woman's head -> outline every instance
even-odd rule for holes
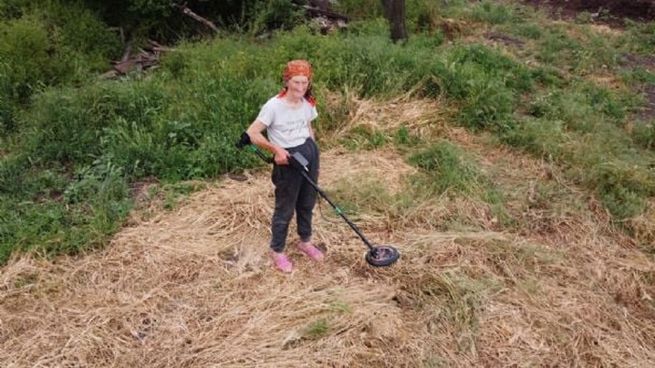
[[[283,73],[284,87],[278,96],[282,97],[288,95],[295,98],[300,98],[304,97],[313,105],[315,104],[315,100],[312,94],[311,89],[312,68],[310,63],[305,60],[292,60],[287,63]]]
[[[295,76],[305,76],[310,81],[312,76],[312,71],[311,64],[305,60],[300,59],[298,60],[293,60],[288,62],[284,70],[283,76],[285,83],[289,80]]]

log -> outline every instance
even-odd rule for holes
[[[332,11],[310,6],[308,5],[303,5],[302,8],[304,8],[309,15],[314,16],[323,16],[330,19],[341,20],[345,22],[349,22],[349,17]]]

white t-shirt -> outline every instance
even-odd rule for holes
[[[303,98],[302,103],[298,107],[293,107],[286,103],[284,98],[274,96],[263,105],[257,119],[267,126],[267,134],[269,141],[283,148],[295,147],[303,144],[310,135],[310,122],[314,120],[318,115],[316,107],[311,105],[307,100]]]

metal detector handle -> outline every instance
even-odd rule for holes
[[[256,154],[264,161],[268,163],[274,163],[274,159],[265,155],[258,147],[254,145],[251,145],[247,148]]]
[[[257,146],[253,144],[247,132],[243,132],[241,136],[239,141],[235,144],[236,148],[240,150],[246,147],[252,152],[256,154],[264,161],[268,163],[272,163],[274,162],[273,158],[266,156]]]

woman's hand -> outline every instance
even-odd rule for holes
[[[288,159],[289,155],[288,151],[283,148],[278,148],[275,153],[274,158],[275,164],[280,165],[288,165]]]

